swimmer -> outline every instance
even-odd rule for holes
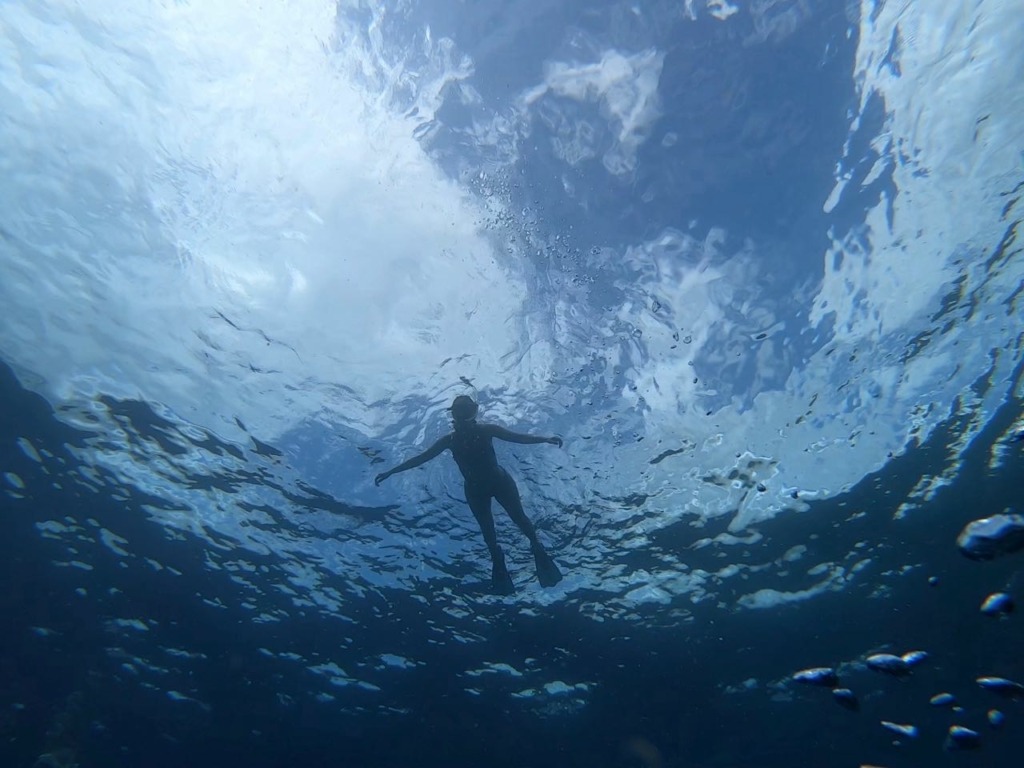
[[[478,405],[470,396],[458,395],[450,407],[454,430],[438,440],[428,449],[393,468],[377,475],[374,483],[378,485],[392,475],[419,466],[441,454],[444,450],[450,450],[464,479],[467,502],[480,527],[492,561],[492,589],[499,594],[512,594],[514,586],[506,567],[503,552],[498,544],[491,509],[491,500],[495,498],[529,540],[535,561],[538,580],[543,587],[555,586],[562,578],[562,574],[539,540],[533,525],[524,512],[516,483],[504,468],[498,464],[492,443],[493,438],[521,444],[549,443],[561,447],[562,441],[558,436],[546,437],[516,433],[497,425],[476,422]]]

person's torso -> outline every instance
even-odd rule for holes
[[[450,447],[453,456],[466,482],[473,483],[488,482],[498,477],[501,471],[496,458],[491,437],[476,423],[457,429],[452,433]]]

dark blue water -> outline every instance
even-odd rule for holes
[[[431,603],[445,584],[428,583],[416,592],[382,588],[346,608],[348,621],[332,621],[317,611],[301,612],[268,589],[258,596],[263,611],[282,610],[287,621],[260,625],[236,605],[254,596],[227,573],[210,570],[205,541],[188,535],[172,536],[148,520],[142,505],[159,501],[101,476],[85,482],[73,454],[97,435],[63,425],[46,401],[22,388],[6,366],[2,371],[0,464],[23,479],[23,492],[3,495],[2,687],[2,758],[5,765],[30,766],[41,753],[65,754],[80,765],[396,766],[409,764],[535,766],[1015,765],[1024,744],[1022,701],[1001,700],[973,683],[979,674],[1024,679],[1024,630],[1018,615],[997,621],[978,612],[985,595],[1006,588],[1019,597],[1023,565],[1019,555],[982,564],[958,554],[954,538],[966,521],[1019,505],[1024,455],[1019,446],[997,473],[986,469],[993,436],[1022,415],[1021,403],[1006,404],[967,452],[957,480],[903,520],[893,520],[894,509],[922,475],[942,471],[955,424],[947,424],[925,442],[842,496],[759,526],[763,541],[740,552],[744,562],[771,562],[795,545],[806,544],[823,560],[843,558],[859,540],[872,552],[871,577],[811,600],[762,611],[727,612],[698,604],[686,621],[671,620],[669,609],[649,609],[644,621],[593,622],[559,603],[525,616],[512,605],[471,599],[477,643],[439,642]],[[786,678],[801,667],[855,661],[880,648],[926,650],[931,656],[908,679],[890,679],[860,667],[840,673],[862,702],[859,713],[839,708],[826,690],[799,688]],[[526,658],[567,680],[590,681],[586,698],[556,697],[544,712],[512,696],[522,685],[498,675],[482,676],[469,694],[464,672],[501,659],[521,665]],[[416,668],[362,670],[379,691],[332,686],[272,654],[288,651],[309,660],[349,658],[356,664],[375,648],[418,660]],[[660,530],[651,549],[679,552],[692,568],[714,568],[713,548],[689,552],[693,530]],[[944,732],[953,721],[981,730],[984,746],[977,754],[943,752]],[[108,402],[110,409],[134,414],[140,440],[169,439],[155,428],[161,421],[141,403]],[[78,544],[41,535],[40,522],[71,519],[84,531]],[[89,529],[110,529],[131,542],[130,560],[96,543]],[[208,437],[207,451],[244,451],[253,476],[267,471],[259,453]],[[879,720],[914,723],[921,735],[896,747]],[[928,705],[928,697],[948,689],[965,707],[960,717]],[[994,706],[1005,712],[1008,723],[998,732],[985,725],[985,711]],[[251,558],[272,584],[280,557]],[[798,588],[804,576],[794,571],[788,578],[764,578],[778,589]],[[311,495],[308,500],[339,514],[356,514],[342,503]],[[111,625],[112,619],[144,618],[146,630]],[[44,459],[36,464],[17,444],[28,439]],[[310,692],[328,690],[336,698],[328,707],[311,699]],[[760,681],[749,690],[727,691],[749,679]],[[170,690],[194,700],[172,700]]]

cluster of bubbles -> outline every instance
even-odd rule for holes
[[[989,560],[1024,549],[1024,515],[1005,513],[970,522],[959,535],[957,544],[962,554],[973,560]],[[852,711],[859,711],[859,699],[852,689],[841,685],[838,671],[833,667],[812,667],[795,672],[790,678],[796,683],[829,689],[838,705]],[[921,650],[912,650],[899,655],[891,653],[874,653],[863,659],[867,669],[902,679],[911,675],[914,669],[929,658],[929,654]],[[1024,684],[1001,676],[978,676],[975,681],[978,686],[1006,700],[1024,699]],[[949,725],[944,745],[947,751],[974,750],[982,745],[980,732],[960,724]],[[988,617],[1004,618],[1013,612],[1015,606],[1012,596],[1005,592],[997,592],[988,596],[980,606],[980,612]],[[899,738],[916,738],[919,730],[915,725],[882,720],[881,726]],[[951,692],[939,692],[929,699],[932,707],[949,707],[956,716],[965,712]],[[987,721],[993,729],[1000,729],[1007,719],[1001,710],[993,707],[987,711]],[[933,578],[929,580],[933,585],[938,582]]]

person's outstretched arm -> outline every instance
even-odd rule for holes
[[[423,464],[437,456],[449,447],[451,435],[446,435],[434,443],[430,448],[391,469],[377,475],[375,479],[375,485],[378,485],[392,475],[414,468]]]
[[[548,437],[517,433],[497,425],[488,424],[486,425],[480,425],[490,436],[510,442],[525,444],[532,444],[547,443],[562,447],[562,441],[560,437],[554,436]]]

